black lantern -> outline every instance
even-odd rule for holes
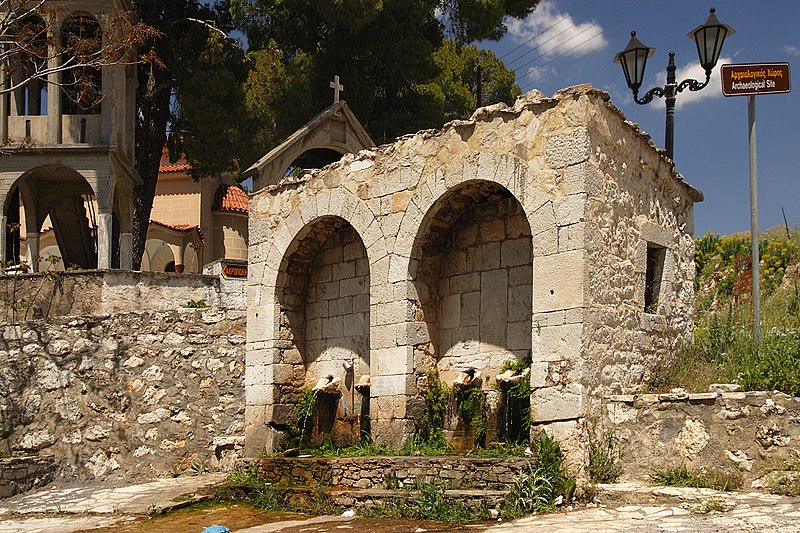
[[[634,30],[631,34],[631,38],[626,48],[615,55],[614,62],[621,63],[627,84],[633,93],[635,103],[646,104],[652,101],[654,97],[665,97],[666,107],[665,154],[673,160],[674,128],[674,112],[676,95],[687,88],[691,91],[699,91],[708,85],[712,71],[719,58],[725,38],[735,32],[731,27],[719,22],[712,6],[708,20],[687,35],[696,43],[700,62],[706,73],[706,78],[703,83],[693,79],[686,79],[677,84],[675,74],[674,52],[670,52],[667,70],[667,82],[665,86],[652,88],[642,97],[637,97],[644,77],[644,72],[647,60],[654,53],[654,49],[646,46],[639,41]]]
[[[724,41],[728,35],[733,35],[734,31],[730,26],[720,23],[715,14],[715,10],[712,6],[710,10],[710,14],[706,22],[688,34],[688,37],[696,43],[700,62],[708,77],[719,58]]]
[[[614,62],[622,65],[627,84],[636,96],[643,81],[645,67],[648,58],[654,54],[655,49],[647,47],[637,39],[635,31],[632,31],[630,40],[627,46],[623,51],[616,54]]]

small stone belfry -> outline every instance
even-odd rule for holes
[[[480,388],[489,400],[503,385],[499,376],[509,364],[525,365],[530,374],[532,431],[545,427],[569,449],[577,449],[600,394],[634,392],[644,384],[650,368],[690,336],[694,269],[693,204],[703,196],[685,182],[645,134],[626,121],[604,93],[585,85],[562,90],[550,99],[535,91],[520,98],[511,109],[503,104],[479,109],[470,120],[449,122],[441,131],[424,131],[384,146],[345,156],[338,162],[297,179],[278,181],[251,198],[246,383],[246,447],[249,454],[277,446],[292,418],[302,388],[316,386],[338,409],[341,424],[351,416],[368,417],[369,425],[358,425],[379,442],[398,447],[419,429],[425,405],[423,395],[431,369],[448,385]],[[367,384],[352,403],[347,381]],[[486,428],[487,440],[502,439],[502,428]],[[458,427],[445,427],[445,434],[457,438]]]
[[[0,142],[11,151],[23,141],[31,147],[0,159],[0,198],[3,202],[0,214],[0,252],[4,261],[19,261],[19,235],[5,228],[22,223],[29,255],[35,259],[39,254],[39,229],[49,215],[65,264],[87,268],[131,268],[132,193],[139,178],[133,167],[136,76],[134,66],[125,61],[88,72],[88,81],[77,85],[72,71],[59,71],[59,65],[70,58],[60,56],[54,46],[50,45],[47,82],[33,79],[0,97]],[[131,9],[126,1],[75,0],[67,2],[47,2],[48,9],[21,22],[47,28],[47,43],[66,42],[84,35],[101,36],[102,42],[113,37],[113,18],[123,10]],[[16,85],[27,76],[24,56],[16,65],[3,65],[0,83]],[[38,267],[38,260],[30,262],[35,271]]]

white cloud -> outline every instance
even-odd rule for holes
[[[792,56],[796,57],[800,57],[800,47],[795,46],[791,45],[784,45],[783,47],[783,51]]]
[[[676,96],[676,108],[680,108],[686,105],[700,100],[713,98],[722,97],[722,93],[719,70],[721,65],[733,62],[730,57],[720,57],[717,64],[713,69],[710,82],[704,89],[696,92],[690,91],[688,87]],[[679,84],[683,81],[690,78],[702,83],[705,79],[705,72],[697,60],[684,66],[676,68],[676,79]],[[657,83],[663,86],[666,84],[666,69],[659,76]],[[664,98],[658,98],[653,101],[654,105],[664,106]],[[645,90],[649,90],[649,86],[640,89],[640,96],[643,96]]]
[[[554,74],[556,72],[554,68],[548,65],[542,66],[532,66],[527,69],[525,79],[529,81],[525,82],[528,84],[535,83]]]
[[[537,49],[531,56],[542,55],[546,57],[552,57],[563,53],[573,56],[580,57],[604,48],[608,45],[604,36],[602,27],[595,21],[576,23],[569,14],[560,13],[557,4],[554,0],[542,0],[531,14],[523,20],[509,18],[506,22],[509,33],[517,43],[526,43],[527,47]]]

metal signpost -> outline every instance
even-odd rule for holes
[[[755,99],[756,95],[789,93],[791,88],[789,63],[758,63],[756,64],[729,64],[721,66],[722,93],[726,96],[748,96],[748,128],[749,150],[751,229],[752,265],[752,289],[754,336],[757,345],[760,338],[760,280],[758,230],[756,133],[756,120]]]

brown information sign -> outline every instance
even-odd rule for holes
[[[726,96],[761,95],[766,94],[789,93],[791,88],[790,79],[790,68],[788,63],[756,63],[752,64],[729,64],[721,66],[722,93]]]
[[[222,275],[226,278],[231,278],[238,279],[247,278],[248,272],[248,266],[245,264],[237,264],[223,263],[222,268]]]

